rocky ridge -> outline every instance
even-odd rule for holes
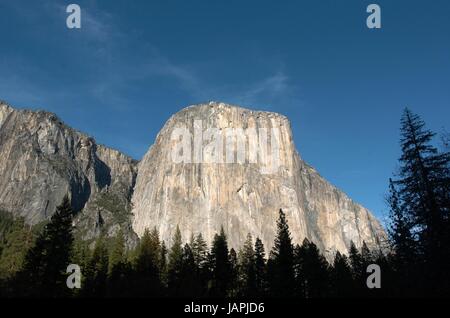
[[[130,201],[136,176],[136,161],[117,151],[97,144],[94,139],[65,125],[55,114],[43,111],[17,110],[12,108],[4,103],[0,103],[0,209],[12,212],[16,216],[23,216],[29,224],[36,224],[49,218],[66,194],[70,196],[74,210],[79,211],[75,222],[83,224],[83,237],[92,238],[98,235],[102,228],[110,232],[117,232],[119,220],[127,219],[123,226],[128,226],[131,240],[136,238],[129,225],[129,214],[126,219],[119,215],[130,213]],[[116,204],[109,204],[114,200]]]

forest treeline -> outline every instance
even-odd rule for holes
[[[398,170],[389,181],[389,192],[387,199],[390,209],[388,229],[389,240],[382,250],[370,250],[365,244],[358,250],[352,242],[347,255],[337,252],[329,263],[314,243],[305,239],[301,245],[293,244],[285,214],[280,209],[275,240],[271,251],[266,251],[262,241],[249,235],[240,250],[229,249],[223,229],[215,235],[210,247],[200,233],[192,236],[188,243],[183,243],[178,226],[170,246],[161,241],[157,229],[146,230],[135,248],[128,248],[121,230],[112,239],[102,235],[94,242],[87,242],[75,237],[72,223],[73,213],[69,199],[65,199],[47,224],[38,228],[27,226],[22,218],[12,219],[6,212],[0,215],[0,296],[5,297],[229,297],[284,297],[311,298],[334,297],[391,297],[450,296],[450,223],[449,219],[450,199],[450,158],[448,144],[444,141],[440,151],[432,145],[433,133],[427,129],[420,117],[405,109],[401,122],[401,153]],[[66,284],[67,276],[66,269],[69,264],[78,264],[81,269],[81,288],[69,289]],[[381,288],[367,288],[367,266],[376,263],[381,269]]]

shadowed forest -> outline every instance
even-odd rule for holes
[[[390,212],[387,227],[389,241],[384,243],[382,250],[370,250],[364,243],[360,250],[352,243],[347,254],[336,253],[332,262],[328,262],[314,243],[305,239],[301,245],[293,245],[285,214],[280,209],[273,249],[267,252],[260,239],[249,235],[240,250],[229,249],[224,231],[215,235],[212,245],[208,246],[201,233],[192,236],[189,242],[184,244],[178,228],[170,246],[161,241],[156,229],[146,230],[135,248],[127,248],[123,233],[119,231],[115,237],[100,236],[95,242],[86,242],[75,236],[72,223],[73,213],[69,199],[64,200],[46,225],[30,227],[20,218],[15,219],[7,212],[0,213],[0,297],[187,297],[315,298],[426,297],[450,297],[450,166],[449,135],[441,136],[440,146],[435,146],[435,134],[427,129],[419,116],[406,109],[401,119],[400,140],[401,153],[397,170],[387,182],[388,192],[386,199]],[[79,264],[81,271],[81,288],[70,289],[65,284],[69,274],[65,272],[69,264]],[[367,281],[369,274],[366,267],[376,263],[381,269],[381,288],[368,288]]]

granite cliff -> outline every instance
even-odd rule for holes
[[[16,216],[23,216],[29,224],[36,224],[49,218],[67,193],[70,197],[74,210],[79,211],[76,221],[83,230],[83,237],[92,238],[98,235],[102,228],[113,233],[119,229],[119,224],[130,229],[128,239],[132,241],[135,236],[130,227],[129,215],[122,216],[130,212],[130,202],[136,175],[136,162],[118,151],[96,144],[94,139],[67,126],[51,113],[43,111],[15,110],[4,103],[0,103],[0,209],[11,212]]]
[[[202,232],[210,243],[214,235],[223,225],[231,247],[240,248],[248,233],[261,238],[267,248],[272,246],[275,235],[278,212],[281,208],[286,214],[294,242],[301,243],[305,237],[315,242],[323,252],[332,254],[336,251],[347,252],[352,240],[358,248],[364,241],[372,248],[378,248],[385,238],[384,229],[368,210],[351,200],[348,196],[325,180],[310,166],[302,160],[295,148],[289,121],[285,116],[268,112],[254,111],[221,103],[212,103],[192,106],[180,111],[169,119],[157,137],[156,141],[138,165],[138,173],[133,198],[133,227],[138,235],[142,235],[146,228],[156,227],[165,241],[170,241],[178,224],[184,240],[188,240],[191,235]],[[268,160],[251,161],[250,140],[253,135],[247,132],[261,130],[267,134],[268,145],[265,153]],[[173,153],[181,139],[193,149],[184,154],[191,160],[180,161]],[[237,159],[238,137],[247,140],[245,159],[239,163]],[[217,135],[211,133],[199,142],[200,146],[196,148],[195,134],[201,131],[207,134],[208,128],[216,129]],[[216,152],[212,144],[218,147],[228,144],[235,154],[226,160],[226,150]],[[188,133],[186,139],[173,134],[184,130]],[[238,132],[232,137],[226,133],[231,128]],[[257,133],[257,142],[261,142],[263,137]],[[275,130],[275,140],[269,135]],[[276,159],[273,152],[274,147],[277,151]],[[218,152],[220,158],[215,157]]]

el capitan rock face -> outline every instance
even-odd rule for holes
[[[365,241],[369,247],[378,248],[385,239],[385,234],[381,226],[371,213],[325,180],[312,168],[301,159],[295,149],[288,119],[280,114],[250,110],[221,103],[212,102],[185,108],[170,118],[158,135],[155,143],[139,163],[136,184],[132,198],[133,227],[138,235],[142,235],[145,229],[156,227],[165,241],[170,243],[177,225],[181,228],[183,240],[187,241],[192,234],[202,233],[210,243],[214,235],[223,225],[231,247],[238,248],[242,245],[248,233],[260,237],[267,248],[272,246],[276,231],[276,222],[280,208],[286,213],[294,242],[301,243],[305,237],[313,241],[327,254],[339,251],[346,253],[352,240],[358,248]],[[217,128],[221,134],[222,142],[226,145],[225,132],[228,128],[265,128],[269,131],[275,129],[279,132],[277,136],[279,165],[274,173],[265,173],[262,162],[251,163],[247,160],[245,164],[236,163],[202,163],[194,159],[188,163],[174,161],[173,150],[179,140],[171,137],[175,129],[184,128],[190,131],[191,145],[195,145],[195,130],[199,122],[204,131],[208,128]],[[209,142],[205,139],[202,148],[204,158],[211,155],[205,146]],[[193,159],[197,150],[193,149],[189,157]]]

